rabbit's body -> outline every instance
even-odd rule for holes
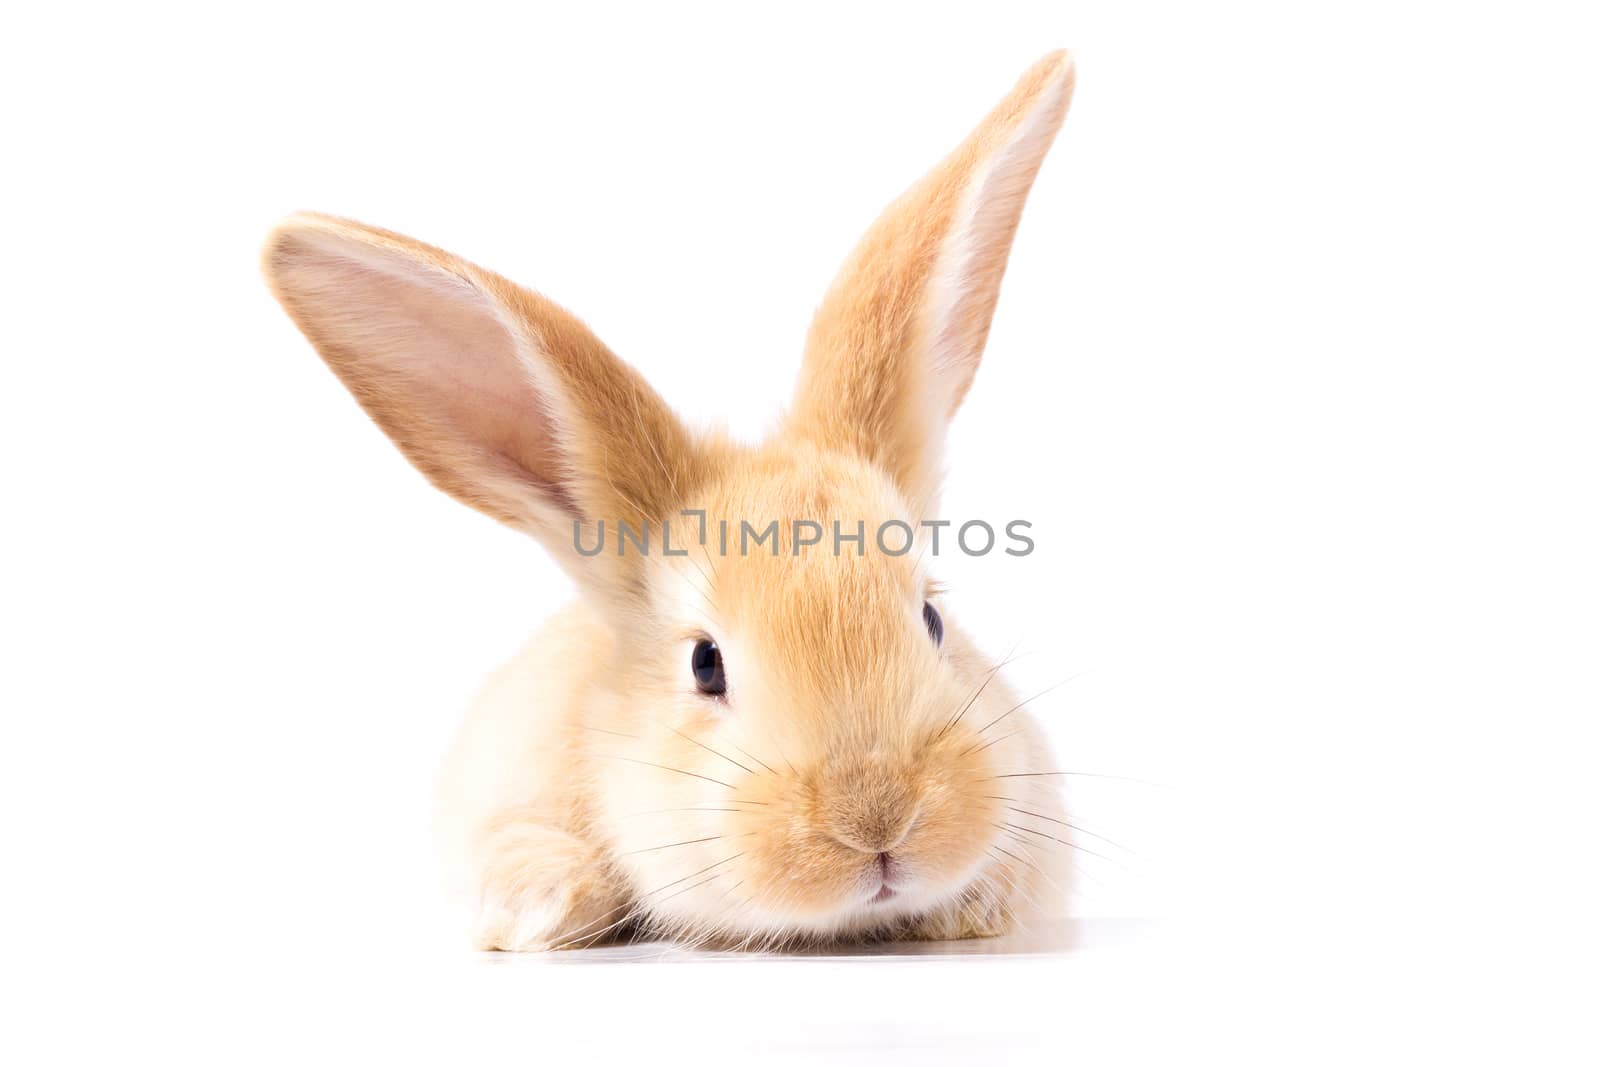
[[[1038,63],[956,152],[887,210],[850,258],[815,317],[794,402],[778,432],[754,447],[688,431],[641,378],[560,307],[465,261],[398,235],[323,216],[300,216],[279,229],[267,251],[267,274],[284,306],[373,417],[436,485],[540,540],[578,581],[581,599],[550,622],[488,683],[441,775],[439,829],[451,877],[473,914],[476,943],[487,948],[542,949],[590,943],[622,929],[755,945],[854,936],[947,937],[1000,933],[1026,912],[1059,907],[1067,837],[1048,751],[1026,708],[968,637],[946,621],[942,595],[929,576],[944,430],[975,374],[1022,201],[1071,99],[1071,62],[1059,54]]]

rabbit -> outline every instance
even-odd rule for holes
[[[446,873],[480,949],[539,951],[599,944],[626,935],[767,948],[849,940],[947,939],[998,935],[1064,907],[1066,823],[1048,747],[1029,711],[959,624],[929,572],[927,520],[937,514],[945,429],[974,381],[1023,203],[1070,104],[1075,74],[1069,53],[1040,59],[956,150],[888,207],[851,254],[814,315],[793,400],[761,444],[688,429],[644,380],[565,309],[480,267],[399,234],[320,214],[294,214],[271,232],[262,261],[271,292],[370,417],[437,488],[538,540],[573,579],[578,596],[486,684],[440,774],[437,827]],[[889,534],[814,548],[793,518]],[[760,527],[781,518],[775,539],[745,551],[723,531]]]

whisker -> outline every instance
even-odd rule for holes
[[[687,840],[619,853],[618,856],[625,856],[636,855],[670,848],[723,839],[724,835],[714,835],[708,837]]]
[[[591,921],[575,933],[571,934],[560,943],[550,947],[550,951],[559,951],[586,940],[592,941],[636,917],[636,903],[630,902],[610,909],[597,919]],[[591,933],[587,930],[598,922],[603,921],[620,909],[626,912],[621,918],[601,929]]]
[[[706,583],[708,587],[712,585],[711,579],[707,573],[692,556],[687,555],[681,558],[683,558],[693,565]],[[709,596],[702,591],[702,596],[710,602]]]
[[[742,851],[710,865],[649,892],[641,895],[640,899],[656,894],[688,880],[699,876],[717,867],[743,856],[746,853]]]
[[[667,724],[668,729],[674,733],[707,751],[729,762],[749,774],[754,775],[754,771],[735,760],[721,753],[700,741]]]
[[[620,816],[622,818],[632,818],[667,813],[701,812],[712,813],[740,813],[746,809],[739,808],[703,807],[683,807],[677,808],[657,809],[631,813]],[[734,803],[750,803],[739,801],[730,801]]]
[[[619,732],[591,726],[580,724],[580,728],[594,732],[630,739],[639,739],[639,735]]]
[[[1073,891],[1063,887],[1050,872],[1035,864],[1030,864],[1036,872],[1050,884],[1063,899],[1070,899],[1073,895]],[[1074,860],[1071,860],[1073,871],[1083,875],[1098,884],[1103,884]],[[1022,851],[1031,856],[1031,850],[1027,841],[1016,834],[1015,842]]]
[[[707,614],[719,630],[724,629],[723,625],[715,610],[715,605],[706,590],[692,581],[688,575],[675,566],[668,566],[667,572],[678,578],[699,596],[705,603]],[[696,567],[708,586],[712,583],[692,557],[686,555],[682,556]],[[675,552],[671,554],[675,557],[679,554]]]
[[[985,690],[1002,668],[1013,660],[1017,645],[1013,647],[1008,656],[990,670],[984,680],[966,703],[941,729],[934,737],[933,741],[938,741],[951,729],[956,726]]]
[[[723,786],[729,789],[737,789],[733,785],[707,776],[660,764],[628,757],[605,754],[587,753],[588,758],[603,758],[624,761],[649,766],[692,777]]]
[[[1018,909],[1008,906],[1013,898],[1018,898],[1035,909],[1039,908],[1038,896],[1026,884],[1018,873],[1006,868],[998,868],[986,872],[980,876],[977,884],[988,887],[987,897],[990,906],[1007,911],[1012,924],[1025,935],[1031,933],[1029,925],[1021,919]]]
[[[721,578],[712,557],[703,541],[700,545],[705,559],[712,569],[713,576]]]
[[[1046,881],[1064,899],[1069,899],[1073,895],[1055,879],[1049,872],[1032,860],[1030,850],[1026,842],[1019,838],[1015,842],[1029,858],[1024,859],[997,845],[991,846],[1030,868]],[[1016,885],[1020,888],[1021,883],[1017,881]],[[1035,899],[1030,893],[1029,900]]]
[[[1017,862],[1034,869],[1042,874],[1045,872],[1029,859],[1025,859],[997,845],[993,845],[989,847]]]
[[[1059,843],[1114,864],[1116,861],[1102,854],[1086,848],[1073,842],[1023,826],[1019,824],[1007,823],[1006,828],[1027,833],[1052,841]]]
[[[1002,779],[1059,776],[1078,776],[1132,782],[1160,788],[1178,788],[1167,784],[1138,778],[1115,775],[1080,772],[1053,771],[1049,772],[1022,772],[997,775],[976,780],[983,781],[998,780]]]
[[[1071,676],[1058,682],[1019,702],[978,730],[977,734],[982,735],[995,725],[1023,707],[1073,680],[1081,676],[1081,674]]]
[[[1018,730],[1011,733],[992,739],[988,742],[976,745],[965,750],[959,755],[962,757],[986,749],[1005,740],[1021,735],[1026,730]]]
[[[739,752],[760,765],[770,773],[774,775],[779,774],[773,768],[755,756],[729,740],[729,745]]]
[[[777,744],[776,739],[773,739],[774,748],[778,750],[780,757],[786,764],[789,768],[792,774],[799,779],[799,772],[783,751],[781,747]]]
[[[1032,817],[1056,823],[1065,826],[1074,831],[1096,838],[1134,855],[1140,855],[1137,851],[1103,835],[1090,831],[1078,824],[1062,819],[1021,808],[1008,805],[1009,810]],[[1013,798],[999,797],[985,797],[991,799],[1008,801]]]
[[[728,873],[727,871],[720,871],[700,881],[684,887],[675,892],[657,901],[658,904],[682,894],[703,886]]]

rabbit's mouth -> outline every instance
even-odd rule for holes
[[[868,902],[873,904],[884,903],[896,896],[896,891],[891,884],[891,880],[898,872],[895,862],[891,854],[887,852],[879,852],[876,857],[877,865],[877,872],[880,880],[880,884],[876,892],[868,898]]]

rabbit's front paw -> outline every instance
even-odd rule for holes
[[[480,949],[523,952],[582,947],[611,936],[628,924],[629,899],[618,887],[603,854],[592,845],[559,829],[508,820],[489,834],[474,934],[475,942]]]

